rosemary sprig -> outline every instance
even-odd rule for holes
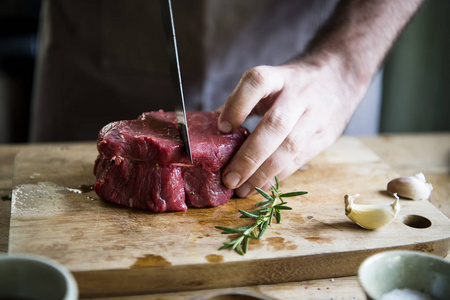
[[[264,234],[268,226],[271,225],[274,215],[277,223],[281,223],[281,210],[291,210],[291,207],[286,206],[287,202],[282,199],[308,194],[306,191],[302,191],[283,193],[279,192],[279,182],[277,176],[275,176],[275,185],[271,184],[270,195],[258,187],[254,189],[266,199],[254,205],[259,208],[250,212],[242,210],[238,210],[241,214],[241,218],[250,218],[255,219],[254,224],[244,227],[234,228],[219,226],[214,227],[222,231],[222,234],[239,234],[237,238],[229,242],[224,242],[222,247],[218,250],[227,249],[234,250],[243,256],[247,252],[250,239],[260,239]]]

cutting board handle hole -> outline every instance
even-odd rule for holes
[[[418,215],[406,215],[402,220],[404,224],[410,227],[416,228],[419,229],[429,228],[432,224],[432,222],[428,219],[422,216]]]

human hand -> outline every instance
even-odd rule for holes
[[[299,61],[291,64],[280,66],[258,66],[245,72],[237,86],[221,109],[219,120],[219,127],[222,132],[228,132],[240,126],[249,115],[256,114],[264,117],[223,171],[223,181],[226,186],[233,189],[238,196],[245,197],[253,193],[253,187],[257,186],[266,189],[276,174],[281,180],[290,175],[337,140],[344,130],[349,120],[365,90],[361,87],[355,88],[354,81],[342,76],[338,62],[327,61],[313,62]]]
[[[289,64],[277,67],[259,66],[245,72],[241,80],[225,104],[219,117],[219,127],[221,131],[228,132],[237,127],[251,114],[258,114],[264,117],[223,171],[222,180],[227,187],[234,189],[238,196],[244,197],[250,194],[255,186],[266,189],[271,179],[276,175],[281,179],[285,178],[333,143],[342,133],[372,79],[398,36],[424,0],[398,1],[381,0],[377,1],[366,1],[348,0],[339,2],[333,15],[310,43],[306,51],[308,55]]]

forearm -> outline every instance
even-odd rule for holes
[[[354,90],[350,92],[357,94],[361,98],[374,75],[382,64],[385,57],[400,34],[424,0],[407,0],[403,1],[381,0],[343,0],[338,5],[330,20],[312,41],[308,47],[305,59],[317,63],[325,62],[338,68],[340,75],[345,82],[350,83]]]

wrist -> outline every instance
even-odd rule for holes
[[[364,95],[376,70],[375,68],[374,72],[368,72],[355,65],[356,63],[348,59],[348,55],[342,55],[337,51],[332,51],[316,49],[303,56],[298,60],[299,64],[307,67],[320,75],[321,81],[327,85],[327,89],[331,90],[342,99],[346,101],[349,101],[357,105]]]

